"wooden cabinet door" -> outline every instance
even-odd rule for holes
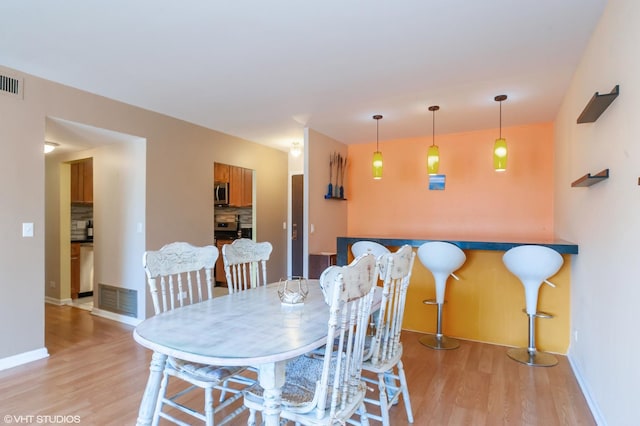
[[[93,203],[93,165],[92,158],[87,159],[71,163],[70,168],[70,180],[71,184],[70,191],[70,201],[77,203]]]
[[[230,166],[229,194],[229,206],[240,207],[242,206],[243,192],[243,180],[244,176],[243,172],[243,168],[232,166]]]
[[[77,299],[79,294],[80,288],[80,243],[71,243],[70,258],[71,267],[70,268],[70,277],[71,299]]]
[[[230,166],[226,164],[218,163],[214,163],[214,182],[230,182]]]
[[[81,178],[80,171],[80,163],[76,162],[77,163],[71,163],[70,168],[70,184],[71,182],[70,191],[70,202],[80,202],[83,195],[80,191],[80,182]]]
[[[89,158],[81,162],[82,168],[82,188],[83,196],[82,198],[84,202],[91,203],[93,202],[93,159]]]
[[[253,170],[244,168],[243,171],[243,180],[242,189],[243,187],[241,206],[244,207],[248,207],[252,206],[252,202],[253,188],[252,184]]]

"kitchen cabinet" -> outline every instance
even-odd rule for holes
[[[230,182],[230,166],[226,164],[218,163],[214,163],[214,182]]]
[[[70,201],[73,203],[93,203],[93,163],[92,158],[86,159],[71,163],[70,178],[71,183],[70,192]]]
[[[226,244],[230,244],[234,241],[231,239],[216,239],[216,247],[218,248],[219,254],[215,267],[215,279],[216,283],[220,283],[223,286],[227,287],[227,282],[225,273],[222,252],[222,246]]]
[[[80,291],[80,261],[81,243],[71,243],[70,258],[70,279],[71,299],[77,299]]]
[[[235,166],[219,163],[214,163],[214,170],[213,175],[214,179],[214,183],[221,182],[225,182],[229,183],[229,196],[228,201],[230,207],[252,207],[253,185],[253,170]]]
[[[242,203],[242,207],[247,207],[252,206],[253,186],[252,180],[253,176],[253,170],[244,168],[243,171],[243,184]]]
[[[235,207],[250,207],[252,204],[252,178],[253,170],[234,166],[230,166],[229,197],[229,205]]]

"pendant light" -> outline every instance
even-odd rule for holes
[[[502,101],[507,100],[507,95],[499,95],[494,98],[494,100],[500,103],[500,120],[499,124],[500,128],[499,138],[495,140],[493,153],[493,157],[494,169],[498,172],[502,172],[506,170],[507,162],[507,147],[506,140],[502,138],[501,131],[501,122],[502,112],[501,107]]]
[[[290,150],[290,154],[294,157],[299,157],[302,151],[301,150],[300,143],[296,141],[293,141]]]
[[[59,145],[59,144],[52,142],[45,142],[44,147],[44,153],[46,154],[51,152],[55,150]]]
[[[378,180],[382,178],[382,167],[383,165],[382,154],[379,150],[379,137],[378,126],[379,120],[384,117],[381,115],[374,115],[373,117],[376,121],[376,150],[373,155],[373,160],[372,164],[373,176],[374,179]]]
[[[439,110],[439,106],[430,106],[427,110],[432,111],[433,115],[432,132],[432,145],[428,148],[427,165],[428,175],[434,175],[438,174],[439,166],[439,148],[435,144],[435,111]]]

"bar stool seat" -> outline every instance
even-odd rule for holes
[[[508,250],[503,256],[503,261],[507,269],[519,279],[524,287],[526,308],[524,310],[528,317],[529,325],[529,342],[527,348],[515,348],[508,350],[508,356],[516,361],[533,366],[553,366],[558,362],[555,356],[549,353],[536,350],[535,338],[535,318],[553,318],[550,314],[537,311],[539,288],[543,282],[555,287],[547,278],[556,274],[563,264],[563,258],[558,252],[548,247],[536,245],[521,245]]]
[[[351,247],[351,251],[355,259],[356,258],[366,253],[372,253],[376,258],[380,258],[382,255],[389,254],[390,250],[386,247],[374,241],[362,240],[354,243]]]
[[[453,273],[462,266],[466,260],[466,256],[460,248],[451,243],[439,241],[423,243],[417,250],[417,255],[422,264],[431,272],[435,280],[436,296],[436,300],[424,300],[424,304],[437,304],[437,331],[435,335],[425,335],[419,339],[420,343],[433,349],[456,349],[459,345],[459,340],[444,336],[442,332],[442,311],[444,302],[447,278],[451,275],[456,279],[459,278]]]

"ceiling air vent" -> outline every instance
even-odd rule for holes
[[[22,99],[22,89],[23,83],[22,79],[15,78],[4,74],[0,74],[0,93]]]

